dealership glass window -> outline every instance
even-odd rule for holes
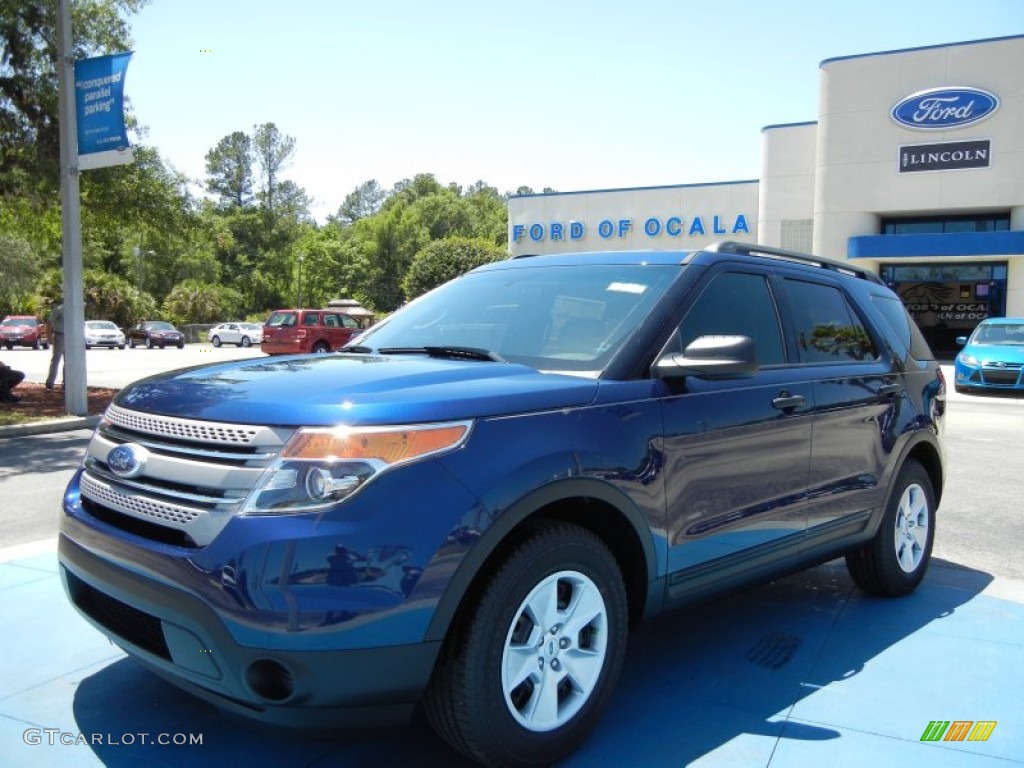
[[[1002,213],[948,216],[888,218],[882,219],[882,234],[890,235],[899,234],[949,234],[954,233],[1008,231],[1010,227],[1010,218],[1008,213]]]

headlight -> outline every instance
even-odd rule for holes
[[[959,357],[961,363],[967,366],[976,367],[979,365],[979,361],[974,355],[970,355],[961,353]]]
[[[471,431],[471,421],[422,425],[373,427],[302,428],[284,446],[279,456],[261,477],[242,509],[245,514],[275,514],[310,511],[327,507],[351,495],[378,475],[397,466],[456,449],[465,442]]]

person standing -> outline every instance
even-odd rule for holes
[[[20,371],[13,369],[0,361],[0,402],[14,404],[19,402],[20,398],[13,394],[12,390],[16,386],[24,379],[24,373]]]
[[[49,316],[50,338],[52,348],[50,365],[45,385],[47,390],[53,390],[58,366],[62,361],[64,354],[64,327],[63,304],[59,300],[54,306]],[[62,388],[65,375],[62,365]]]

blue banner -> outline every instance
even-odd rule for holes
[[[132,161],[124,122],[123,97],[125,74],[132,53],[128,52],[76,61],[74,67],[77,123],[78,151],[79,156],[110,152],[115,153],[115,157],[101,164],[109,165]],[[116,153],[124,153],[125,159],[116,159]],[[96,163],[90,163],[91,167],[97,167]]]

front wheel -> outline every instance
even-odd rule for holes
[[[931,478],[920,463],[911,459],[901,469],[895,480],[880,526],[873,539],[858,550],[846,556],[847,567],[854,581],[867,592],[882,596],[901,596],[911,593],[922,580],[929,564],[933,544],[935,523],[935,500]]]
[[[219,348],[220,347],[222,343],[220,337],[215,335],[211,340],[212,344],[215,348]]]
[[[465,609],[452,631],[424,699],[427,715],[438,734],[466,756],[488,765],[527,766],[547,765],[569,754],[587,737],[608,705],[622,667],[628,631],[627,600],[622,576],[613,555],[595,533],[568,523],[552,523],[532,530],[503,558],[503,563]]]

